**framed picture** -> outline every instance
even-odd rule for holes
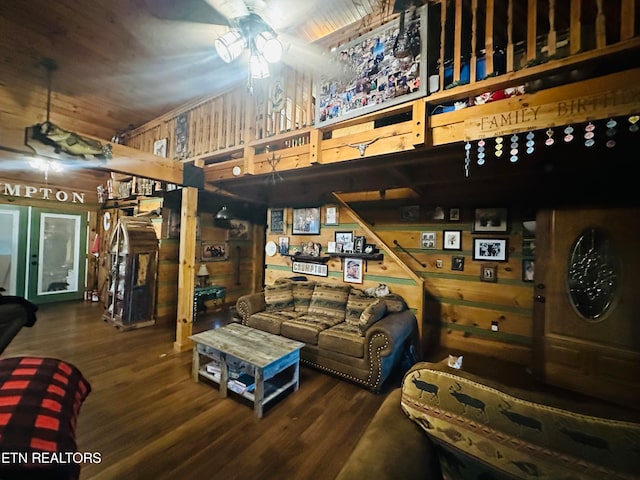
[[[356,253],[364,253],[365,243],[365,237],[363,236],[355,236],[354,241],[354,246],[353,251]]]
[[[353,231],[336,231],[335,233],[336,253],[340,253],[350,251],[353,249]]]
[[[452,221],[459,221],[460,219],[460,209],[458,208],[451,208],[449,211],[449,220]]]
[[[400,212],[400,219],[407,222],[414,221],[418,221],[420,217],[420,209],[418,205],[412,205],[408,206],[401,207]]]
[[[462,256],[455,256],[453,257],[452,258],[452,264],[451,269],[455,271],[464,271],[464,262],[465,258]]]
[[[440,206],[436,206],[433,212],[433,220],[444,220],[445,218],[445,209]]]
[[[472,227],[472,233],[508,233],[508,210],[505,208],[479,208],[475,210],[474,221]]]
[[[480,276],[480,280],[486,282],[497,283],[497,267],[494,265],[481,265]]]
[[[203,262],[222,261],[228,259],[228,247],[226,242],[204,241],[201,244],[201,261]]]
[[[154,143],[153,150],[154,155],[162,157],[166,157],[167,155],[167,145],[168,141],[167,138],[163,138],[165,139],[160,139],[155,141]]]
[[[527,282],[533,282],[535,273],[535,261],[532,259],[522,259],[522,281]]]
[[[363,283],[363,273],[362,266],[363,260],[359,258],[350,258],[346,257],[344,261],[343,281],[346,283],[355,283],[359,284]]]
[[[281,208],[274,209],[270,209],[269,224],[270,232],[275,234],[280,233],[286,233],[286,216],[285,209]]]
[[[278,253],[281,255],[288,255],[289,253],[289,237],[283,236],[282,236],[278,238]]]
[[[462,248],[461,242],[462,232],[461,230],[443,230],[443,250],[461,250]]]
[[[238,240],[248,240],[250,237],[250,222],[243,220],[237,220],[233,219],[235,220],[230,220],[230,228],[228,231],[228,238]]]
[[[320,208],[316,207],[311,208],[293,208],[293,217],[292,232],[293,234],[308,235],[318,235],[320,232]]]
[[[474,238],[473,243],[473,260],[486,260],[502,262],[507,262],[507,250],[508,246],[507,239],[493,238]]]
[[[420,46],[426,43],[426,11],[423,7],[415,10],[415,14],[409,12],[404,23],[406,42],[396,43],[401,20],[390,22],[336,49],[327,65],[318,69],[320,73],[314,81],[316,104],[316,125],[321,127],[326,125],[358,116],[424,96],[426,92],[426,81],[421,81],[421,76],[426,67],[426,55],[421,54]],[[399,51],[400,43],[407,47]]]
[[[420,248],[425,249],[436,249],[436,231],[430,231],[428,232],[421,232]]]
[[[334,205],[330,205],[332,206],[326,206],[325,209],[325,224],[328,225],[337,225],[339,224],[338,217],[338,207]]]

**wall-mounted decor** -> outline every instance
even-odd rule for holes
[[[222,261],[228,259],[228,247],[226,242],[207,241],[203,241],[201,245],[201,261],[203,262]]]
[[[339,223],[338,212],[338,207],[334,205],[330,205],[332,206],[326,206],[325,209],[325,224],[328,225],[338,225]]]
[[[163,138],[165,139],[160,139],[155,141],[154,143],[153,150],[154,155],[162,157],[166,157],[167,153],[167,138]]]
[[[464,271],[464,257],[460,256],[456,256],[452,257],[452,264],[451,269],[455,271]]]
[[[508,233],[508,210],[505,208],[480,208],[475,210],[474,222],[472,226],[472,233]]]
[[[356,283],[361,284],[363,281],[363,271],[362,267],[363,261],[361,258],[345,258],[344,262],[343,281],[347,283]]]
[[[440,206],[436,206],[433,212],[433,220],[444,220],[445,218],[445,210],[444,208]]]
[[[265,247],[265,251],[268,256],[274,256],[278,251],[278,247],[276,243],[272,241],[270,241],[266,243]]]
[[[250,224],[248,221],[231,219],[230,222],[230,228],[228,231],[228,238],[238,240],[248,240],[250,237]]]
[[[436,249],[436,232],[433,231],[429,232],[421,232],[420,248],[425,249]]]
[[[353,251],[353,231],[336,231],[335,234],[336,252],[339,253]]]
[[[188,113],[184,113],[176,117],[175,138],[175,154],[177,159],[184,159],[188,158],[189,154],[187,150],[188,140]]]
[[[451,208],[449,211],[449,220],[452,221],[459,221],[460,219],[460,209],[458,208]]]
[[[481,265],[480,276],[480,280],[486,282],[497,283],[497,267],[494,265]]]
[[[474,238],[473,243],[473,260],[486,260],[503,262],[507,261],[507,239],[493,238]]]
[[[354,241],[354,246],[353,251],[356,253],[364,253],[364,251],[366,240],[364,236],[355,236]]]
[[[328,275],[328,266],[325,264],[315,263],[311,263],[300,261],[292,261],[292,272],[297,273],[309,275],[327,277]]]
[[[461,230],[443,230],[443,250],[461,250],[462,248],[461,242],[462,234]]]
[[[318,235],[320,232],[320,208],[316,207],[311,208],[293,208],[293,216],[292,233],[295,234]]]
[[[284,236],[280,236],[278,240],[278,253],[281,255],[288,255],[289,253],[289,237]]]
[[[420,217],[420,209],[418,205],[412,205],[408,206],[401,207],[400,212],[400,219],[407,222],[414,221],[418,221]]]
[[[522,262],[522,280],[526,282],[533,282],[535,273],[535,263],[533,259],[523,259]]]
[[[358,116],[424,96],[426,92],[426,83],[421,81],[421,72],[425,71],[425,55],[420,54],[427,51],[423,44],[426,40],[426,9],[422,7],[409,12],[401,29],[400,20],[395,20],[380,27],[361,37],[336,49],[331,59],[331,63],[314,83],[317,87],[316,96],[317,100],[316,125],[323,126]]]
[[[269,210],[269,227],[272,234],[282,233],[286,233],[286,216],[285,209],[281,208],[273,208]]]

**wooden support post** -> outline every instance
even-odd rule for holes
[[[514,52],[513,33],[514,23],[513,14],[514,10],[513,5],[513,0],[509,0],[507,16],[508,16],[507,23],[507,34],[506,61],[506,72],[510,72],[514,71]]]
[[[471,45],[471,53],[469,61],[469,68],[470,82],[475,82],[479,79],[476,78],[477,74],[477,8],[478,10],[477,0],[472,0],[472,4],[471,8],[472,12]]]
[[[620,39],[623,41],[633,38],[635,35],[635,0],[622,0],[621,9]]]
[[[603,49],[606,45],[606,29],[605,16],[603,10],[603,4],[602,0],[596,0],[597,10],[595,27],[596,35],[596,49]]]
[[[486,7],[485,32],[485,71],[487,76],[494,72],[494,51],[495,47],[493,37],[494,39],[494,23],[495,9],[494,0],[487,0]]]
[[[174,351],[179,352],[191,349],[192,343],[188,337],[192,334],[193,320],[193,305],[195,281],[196,235],[198,189],[191,187],[183,187],[182,192],[182,200],[180,234],[180,246],[178,278],[178,297],[176,333],[176,339],[174,343]]]
[[[461,66],[462,38],[463,37],[462,24],[462,14],[463,16],[462,0],[455,0],[455,25],[454,30],[455,34],[454,36],[453,69],[453,82],[460,82]]]
[[[548,57],[553,57],[556,53],[557,37],[555,27],[555,0],[549,0],[549,16],[548,14],[549,22],[549,32],[547,40],[547,44],[548,52],[547,50]]]
[[[447,1],[449,0],[445,0],[440,4],[441,12],[441,19],[440,17],[441,25],[440,43],[439,60],[439,91],[443,90],[445,85],[444,82],[445,64],[445,48],[446,36],[445,36],[447,17]]]
[[[527,62],[535,59],[537,54],[537,0],[528,0],[527,25],[527,37],[526,58]]]
[[[580,20],[581,12],[581,0],[571,0],[570,7],[570,54],[573,55],[577,54],[581,49],[581,24]]]

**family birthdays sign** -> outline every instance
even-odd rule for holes
[[[30,185],[3,183],[1,188],[1,192],[4,196],[29,198],[62,202],[85,204],[85,193],[69,192],[63,190],[47,187],[42,187]]]

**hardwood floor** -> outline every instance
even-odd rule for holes
[[[269,408],[262,419],[255,418],[251,406],[237,397],[220,399],[217,388],[191,380],[191,352],[173,353],[174,328],[154,326],[124,332],[101,320],[102,307],[99,303],[73,302],[39,307],[37,324],[31,328],[23,328],[2,356],[34,355],[60,358],[75,364],[92,384],[92,391],[80,412],[77,428],[78,449],[83,452],[100,452],[102,460],[100,464],[83,464],[80,480],[208,479],[329,479],[334,478],[389,390],[400,382],[394,378],[378,396],[358,386],[301,366],[301,388]],[[224,323],[226,319],[213,317],[195,325],[194,332]]]

